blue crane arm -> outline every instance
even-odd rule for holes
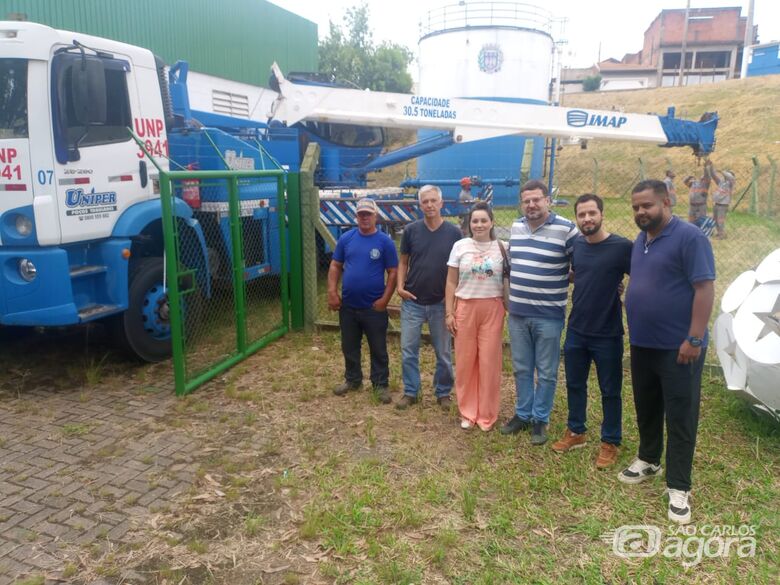
[[[382,154],[373,159],[364,166],[360,171],[361,173],[369,172],[384,168],[445,148],[455,143],[451,132],[442,132],[401,148]]]
[[[660,146],[667,147],[690,146],[698,157],[710,154],[714,149],[716,140],[715,133],[719,119],[717,112],[706,112],[698,122],[675,118],[675,108],[670,107],[666,116],[658,116],[659,120],[667,138],[667,143]]]

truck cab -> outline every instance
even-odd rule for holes
[[[120,314],[128,308],[128,271],[132,256],[155,255],[155,251],[133,246],[142,226],[153,214],[151,206],[159,207],[155,173],[148,169],[144,154],[127,130],[132,127],[152,155],[167,154],[167,136],[160,89],[158,64],[149,50],[87,35],[64,32],[30,22],[0,22],[0,237],[0,325],[69,325]]]

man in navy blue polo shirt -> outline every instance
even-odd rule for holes
[[[659,180],[646,180],[637,184],[632,191],[632,206],[636,224],[642,230],[634,243],[631,261],[631,277],[626,296],[626,308],[630,341],[632,382],[640,441],[638,456],[631,465],[618,474],[619,481],[631,484],[639,483],[661,473],[660,459],[663,449],[663,428],[666,421],[666,480],[669,499],[668,518],[682,525],[691,521],[690,501],[691,473],[699,415],[701,377],[707,343],[707,327],[714,301],[715,264],[710,242],[698,228],[672,215],[666,186]]]
[[[345,358],[345,382],[334,390],[334,394],[342,396],[351,390],[358,390],[362,385],[363,375],[361,367],[361,343],[364,333],[368,341],[371,365],[370,378],[376,395],[379,401],[386,404],[391,402],[389,391],[389,360],[386,343],[386,336],[388,325],[387,305],[395,290],[398,261],[396,248],[390,237],[376,228],[378,208],[373,199],[363,198],[356,203],[357,227],[346,232],[339,239],[328,271],[328,304],[330,309],[339,311],[342,350]],[[338,285],[343,273],[342,296],[338,295]]]
[[[596,468],[604,469],[616,463],[622,436],[622,392],[624,343],[623,338],[622,307],[619,286],[630,269],[632,242],[625,238],[608,232],[603,225],[603,200],[595,194],[583,194],[576,200],[574,208],[577,225],[582,235],[574,240],[572,263],[574,288],[564,349],[568,410],[567,428],[563,437],[551,446],[554,451],[563,453],[586,445],[586,414],[588,383],[591,361],[596,364],[603,414],[600,449],[596,461]]]

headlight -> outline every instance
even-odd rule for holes
[[[37,270],[34,264],[31,260],[25,258],[20,260],[19,259],[18,267],[19,273],[22,279],[28,282],[32,281],[36,278],[37,274]]]
[[[15,221],[15,227],[18,233],[23,237],[27,237],[31,235],[33,230],[33,225],[31,219],[24,215],[17,215]]]

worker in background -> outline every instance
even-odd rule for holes
[[[389,391],[389,361],[386,339],[388,324],[387,305],[396,289],[398,258],[395,246],[391,238],[376,227],[378,208],[373,199],[361,198],[356,205],[357,227],[346,232],[338,240],[328,272],[327,291],[328,305],[331,310],[339,311],[342,350],[345,361],[345,382],[332,391],[339,397],[362,388],[363,376],[361,365],[361,342],[365,334],[370,352],[370,378],[377,400],[385,405],[392,401]],[[337,291],[343,274],[342,295]]]
[[[670,169],[665,172],[664,184],[666,185],[670,201],[670,205],[673,209],[677,203],[677,198],[676,189],[674,185],[674,180],[676,175],[673,170]]]
[[[707,199],[709,192],[710,178],[707,172],[708,161],[705,165],[705,171],[701,177],[697,179],[692,175],[686,176],[684,183],[689,190],[689,222],[699,225],[701,220],[708,216],[707,205]]]
[[[730,170],[717,171],[711,161],[707,161],[705,165],[705,172],[716,185],[713,195],[713,220],[715,221],[717,233],[717,239],[726,239],[725,221],[731,201],[735,185],[735,175]]]
[[[461,190],[458,196],[458,200],[460,205],[459,222],[462,235],[467,236],[469,232],[468,225],[468,216],[469,218],[471,204],[474,199],[472,191],[472,181],[470,177],[463,177],[460,181]]]

